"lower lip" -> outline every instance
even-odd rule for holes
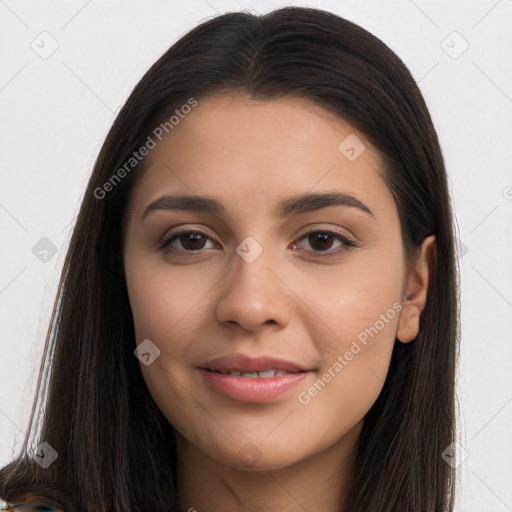
[[[264,378],[254,378],[240,377],[209,371],[201,368],[200,371],[211,388],[234,400],[249,402],[266,402],[277,398],[298,385],[310,372],[293,373]]]

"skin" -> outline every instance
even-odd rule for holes
[[[128,206],[124,251],[125,274],[138,344],[148,338],[161,350],[158,358],[141,368],[148,389],[160,410],[176,430],[179,446],[178,481],[181,509],[201,512],[282,511],[309,510],[338,511],[345,495],[363,419],[382,389],[395,340],[406,344],[418,335],[420,314],[425,305],[429,272],[435,257],[434,237],[427,238],[418,252],[407,258],[403,247],[398,214],[392,195],[379,174],[382,164],[376,149],[347,123],[302,99],[288,98],[259,103],[246,96],[232,94],[205,98],[149,153],[150,165],[134,190]],[[210,358],[234,352],[256,355],[267,354],[291,360],[315,370],[295,389],[267,403],[246,403],[226,397],[206,386],[197,366]],[[283,198],[307,192],[336,191],[352,194],[371,210],[373,218],[356,207],[330,206],[281,218],[274,216],[273,207]],[[403,306],[361,349],[307,404],[298,402],[298,394],[307,390],[344,355],[358,335],[375,324],[396,302]],[[178,193],[215,196],[226,206],[223,215],[197,211],[153,210],[140,220],[147,206],[161,195]],[[207,238],[192,245],[187,237],[175,240],[167,251],[156,246],[168,234],[188,228],[202,231]],[[333,228],[358,243],[358,247],[348,247],[334,237],[322,245],[304,234]],[[367,146],[357,159],[351,162],[337,147],[352,132]],[[237,254],[236,247],[250,235],[263,247],[263,253],[250,264]],[[241,449],[253,457],[249,466],[238,453]],[[321,251],[332,256],[315,257]]]

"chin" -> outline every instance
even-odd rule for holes
[[[277,445],[271,442],[262,435],[260,439],[253,435],[248,437],[247,440],[231,438],[225,438],[218,444],[211,445],[211,438],[210,441],[210,446],[198,446],[200,450],[216,463],[240,471],[263,471],[276,470],[288,467],[294,464],[300,460],[300,452],[293,446],[289,446]]]
[[[216,461],[235,470],[242,471],[271,471],[283,469],[291,466],[297,462],[296,458],[297,454],[292,455],[280,454],[268,454],[264,455],[260,450],[256,451],[250,448],[252,443],[248,442],[241,450],[246,452],[243,456],[238,452],[226,454],[221,454],[221,459]]]

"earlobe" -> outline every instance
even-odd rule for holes
[[[429,281],[433,280],[435,269],[436,256],[435,245],[435,236],[431,235],[423,240],[420,251],[415,260],[410,263],[405,285],[404,294],[405,298],[402,302],[402,309],[400,313],[399,323],[396,336],[399,341],[403,343],[407,343],[414,340],[417,336],[419,332],[420,322],[420,316],[426,304]]]

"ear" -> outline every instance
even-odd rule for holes
[[[429,279],[433,279],[433,275],[435,271],[436,259],[435,236],[431,235],[423,240],[417,256],[409,263],[408,268],[404,292],[405,298],[402,302],[402,307],[396,336],[400,342],[407,343],[415,339],[419,333],[420,321],[420,316],[426,304]]]

